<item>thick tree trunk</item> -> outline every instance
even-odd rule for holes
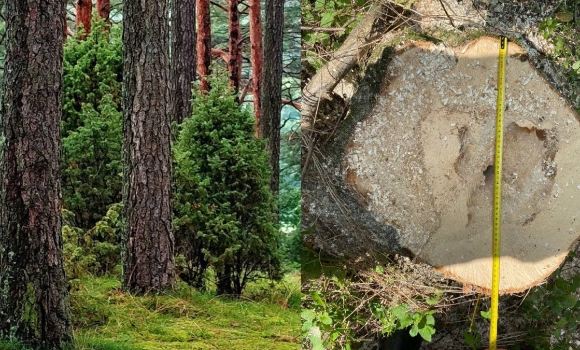
[[[251,55],[250,59],[252,68],[252,90],[254,106],[254,111],[256,123],[255,127],[256,131],[256,136],[258,136],[260,131],[260,96],[262,81],[262,61],[263,57],[262,44],[262,30],[260,4],[260,0],[249,0],[249,10],[250,32]]]
[[[237,95],[239,89],[241,70],[241,52],[240,45],[241,37],[240,33],[239,14],[238,5],[240,0],[228,0],[228,5],[229,25],[228,29],[229,35],[229,40],[228,44],[229,52],[227,63],[229,75],[229,85],[234,89],[234,93]]]
[[[6,4],[6,50],[0,132],[0,263],[0,336],[5,339],[16,339],[38,347],[59,349],[72,342],[72,328],[62,253],[61,214],[61,197],[59,175],[61,152],[60,132],[62,96],[62,78],[65,0],[8,0]]]
[[[76,26],[77,32],[80,30],[81,26],[84,28],[84,32],[85,34],[80,37],[83,39],[90,33],[91,27],[92,0],[78,0],[75,4],[76,18]]]
[[[210,87],[207,78],[210,73],[211,55],[211,20],[209,8],[209,0],[196,0],[196,20],[198,25],[197,42],[197,74],[199,75],[200,83],[200,91],[208,91]]]
[[[270,183],[270,188],[275,196],[279,193],[280,128],[281,106],[282,64],[284,13],[284,0],[266,0],[265,23],[263,81],[261,101],[261,109],[262,117],[260,123],[260,136],[267,140],[267,146],[269,154],[269,163],[272,169],[272,175]]]
[[[491,249],[494,178],[495,121],[499,40],[484,37],[454,49],[427,43],[414,43],[395,52],[386,43],[373,52],[363,80],[351,101],[350,114],[334,131],[334,137],[321,147],[303,179],[303,222],[316,231],[309,239],[314,246],[338,256],[356,257],[371,253],[401,252],[433,265],[450,277],[482,292],[489,292],[491,284]],[[580,235],[577,175],[580,171],[577,155],[580,151],[580,119],[571,107],[536,70],[520,46],[509,44],[507,66],[502,188],[501,276],[500,294],[520,292],[539,283],[558,267]]]
[[[174,121],[181,123],[187,118],[191,116],[192,110],[191,106],[192,88],[192,83],[195,79],[196,69],[196,43],[195,20],[195,0],[173,0],[173,13],[172,48],[173,52],[172,57],[172,83],[174,91],[173,95]]]
[[[107,22],[106,23],[110,24],[110,18],[109,18],[111,3],[110,5],[110,0],[96,0],[96,7],[99,17],[105,20]]]
[[[168,32],[167,9],[168,1],[148,0],[144,2],[125,2],[123,13],[124,23],[123,29],[124,57],[123,77],[125,174],[126,188],[124,195],[127,223],[126,250],[124,256],[124,288],[130,291],[139,293],[160,291],[171,286],[174,278],[174,239],[172,229],[171,184],[172,175],[171,150],[171,108],[168,84],[169,67],[168,56]]]

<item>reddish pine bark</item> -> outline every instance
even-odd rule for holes
[[[263,55],[262,46],[262,29],[260,7],[260,0],[249,0],[250,37],[251,51],[251,55],[250,60],[252,68],[252,82],[253,80],[252,91],[254,104],[255,122],[255,128],[256,136],[259,136],[260,128],[260,94],[262,82],[262,59]]]
[[[236,95],[239,89],[241,68],[240,33],[239,12],[238,8],[239,0],[228,0],[228,5],[229,25],[228,29],[229,35],[229,43],[228,47],[229,51],[229,56],[227,62],[229,77],[229,86],[233,88]]]
[[[229,58],[229,53],[219,49],[211,48],[211,54],[217,56],[218,56],[222,59],[223,59],[227,66]]]
[[[105,20],[107,24],[110,24],[110,20],[109,16],[111,4],[110,6],[110,0],[96,0],[96,7],[99,17]]]
[[[78,0],[75,4],[76,18],[76,22],[77,32],[80,30],[81,24],[84,29],[85,34],[80,36],[83,41],[90,32],[91,27],[91,23],[92,1],[90,0]]]
[[[62,251],[60,166],[61,162],[61,142],[60,133],[62,110],[64,15],[66,0],[9,0],[5,2],[6,8],[6,32],[5,42],[6,52],[1,101],[0,119],[0,338],[4,340],[10,339],[22,341],[36,349],[61,349],[73,342],[72,326]]]
[[[207,78],[210,73],[211,55],[211,21],[209,7],[210,3],[209,0],[196,0],[196,20],[198,24],[197,43],[197,72],[200,78],[200,91],[208,91],[210,87]]]

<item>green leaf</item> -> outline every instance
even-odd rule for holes
[[[419,333],[419,329],[416,324],[414,325],[413,326],[409,332],[409,334],[413,337],[414,337]]]
[[[435,332],[435,329],[431,327],[426,327],[422,328],[419,328],[419,333],[423,339],[429,342],[433,341],[432,340],[432,334],[436,333]]]
[[[310,309],[304,309],[301,313],[301,318],[305,320],[306,321],[311,321],[315,319],[316,315],[315,311]]]
[[[390,311],[397,319],[401,319],[407,317],[408,306],[406,304],[402,304],[390,309]]]
[[[331,27],[334,23],[335,18],[336,16],[336,12],[332,11],[333,12],[329,12],[325,13],[322,15],[320,25],[323,27]]]
[[[318,327],[313,327],[314,329],[310,331],[307,337],[310,341],[312,346],[312,350],[324,350],[324,347],[323,342],[321,338],[321,333]]]
[[[382,266],[378,265],[375,268],[375,272],[379,274],[383,274],[384,272],[384,270]]]
[[[326,312],[324,312],[320,317],[319,319],[322,324],[328,325],[332,324],[332,320],[328,313]]]
[[[561,303],[562,308],[566,309],[574,307],[576,305],[577,299],[573,294],[568,294],[562,298]]]
[[[320,295],[321,294],[317,291],[313,291],[311,294],[313,301],[316,305],[320,306],[325,309],[326,309],[326,304]]]
[[[580,61],[577,61],[572,65],[572,69],[576,70],[580,70]]]
[[[491,317],[491,310],[487,310],[489,311],[480,311],[481,316],[487,319],[490,319]]]
[[[436,295],[434,296],[432,296],[426,299],[426,303],[430,306],[433,306],[439,303],[440,297],[441,296]]]
[[[302,325],[301,330],[303,334],[309,331],[309,330],[313,325],[313,324],[312,320],[306,320]]]
[[[475,344],[475,336],[471,333],[467,331],[463,331],[463,336],[466,344],[470,346],[471,346]]]

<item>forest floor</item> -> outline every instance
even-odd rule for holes
[[[300,277],[299,270],[286,275],[281,282],[273,283],[266,281],[255,282],[249,285],[241,299],[222,298],[209,293],[201,293],[180,281],[175,290],[159,296],[134,296],[122,292],[119,276],[99,277],[86,276],[71,290],[71,301],[75,334],[75,350],[109,350],[208,349],[232,349],[243,350],[266,349],[297,349],[300,342]],[[27,348],[13,344],[0,343],[0,350],[24,350]]]

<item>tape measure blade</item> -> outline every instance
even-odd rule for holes
[[[496,350],[497,346],[497,327],[499,316],[498,308],[499,300],[500,266],[501,215],[501,189],[502,167],[503,145],[503,123],[505,107],[505,73],[507,61],[507,49],[508,47],[507,38],[501,36],[500,43],[498,70],[498,89],[496,119],[495,166],[494,177],[494,194],[493,217],[492,256],[492,277],[491,300],[490,338],[489,347],[490,350]]]

